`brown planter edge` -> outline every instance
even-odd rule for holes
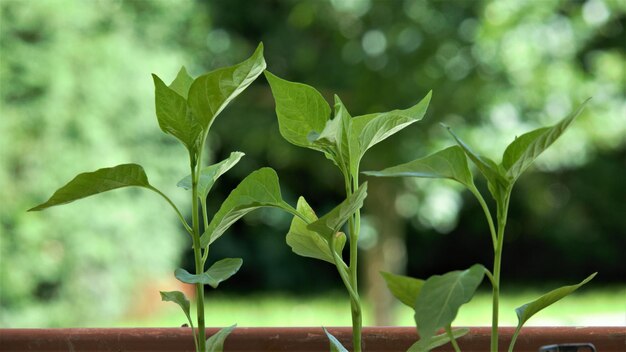
[[[176,351],[193,352],[194,348],[190,328],[71,328],[67,329],[0,329],[0,350],[8,352],[35,351],[96,351],[101,352],[144,351]],[[244,352],[281,351],[306,352],[329,351],[329,342],[321,327],[237,327],[226,340],[225,352]],[[624,327],[528,327],[523,329],[517,341],[515,351],[536,351],[543,345],[568,343],[592,343],[601,352],[626,351],[626,326]],[[418,336],[414,327],[363,327],[363,342],[364,352],[386,352],[405,351],[417,340]],[[471,327],[468,335],[457,340],[463,351],[489,351],[491,331],[490,327]],[[351,327],[329,327],[328,330],[350,349]],[[500,332],[500,350],[506,349],[514,331],[514,327],[501,327]],[[207,333],[208,337],[216,332],[218,328],[208,328]],[[451,351],[450,345],[439,348],[435,351]]]

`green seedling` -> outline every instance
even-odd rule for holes
[[[222,351],[224,341],[235,325],[223,329],[207,339],[205,335],[204,290],[206,285],[216,288],[240,269],[243,261],[239,258],[226,258],[215,262],[205,271],[210,245],[221,236],[235,222],[246,214],[260,207],[275,207],[297,215],[296,210],[282,200],[278,177],[272,168],[262,168],[249,174],[230,194],[209,223],[206,200],[210,190],[219,177],[233,167],[244,154],[240,152],[234,152],[225,160],[206,167],[202,167],[204,145],[210,128],[215,119],[235,97],[241,93],[262,73],[266,66],[263,56],[263,47],[261,43],[252,56],[240,64],[215,70],[194,79],[182,68],[173,82],[168,86],[154,74],[156,112],[159,126],[163,131],[179,140],[188,151],[190,174],[178,182],[178,186],[191,191],[191,225],[186,221],[178,207],[161,191],[149,183],[147,176],[142,167],[136,164],[124,164],[81,174],[59,189],[45,202],[29,210],[37,211],[115,189],[134,186],[150,190],[158,194],[171,206],[191,240],[194,255],[195,273],[191,273],[181,268],[175,270],[175,277],[182,282],[195,285],[197,299],[196,326],[191,316],[189,300],[179,291],[161,292],[162,300],[173,302],[181,307],[193,331],[196,351],[207,352]]]
[[[294,217],[291,227],[286,239],[288,244],[296,254],[323,260],[335,265],[350,297],[353,329],[353,347],[356,352],[361,352],[362,310],[357,281],[357,245],[360,228],[360,210],[365,194],[366,184],[359,184],[359,164],[368,149],[406,127],[418,121],[424,116],[430,100],[430,93],[416,105],[405,110],[397,110],[352,117],[340,99],[335,95],[334,113],[331,119],[331,107],[317,90],[310,86],[284,80],[267,71],[265,75],[270,85],[275,101],[280,133],[289,142],[295,145],[321,152],[338,167],[343,176],[346,195],[346,201],[322,218],[317,219],[314,212],[304,200],[300,199],[297,208],[305,219]],[[341,351],[346,349],[336,339],[331,338],[331,349]],[[342,256],[342,251],[347,240],[349,244],[349,262],[345,263]],[[340,230],[347,219],[348,224],[347,235]]]
[[[500,164],[476,153],[446,126],[457,144],[420,159],[375,172],[366,172],[367,176],[394,177],[402,176],[451,179],[462,184],[476,197],[482,208],[486,217],[494,251],[494,260],[492,272],[478,264],[463,272],[455,272],[429,278],[426,282],[390,274],[383,274],[393,294],[404,303],[415,309],[415,319],[421,338],[418,342],[415,350],[430,350],[428,344],[437,330],[443,328],[452,341],[455,350],[459,350],[451,331],[450,325],[462,303],[468,302],[482,279],[483,272],[489,279],[492,286],[492,320],[491,351],[498,351],[498,332],[499,302],[501,282],[501,263],[509,203],[514,184],[523,172],[532,164],[535,159],[561,136],[583,109],[586,103],[554,126],[537,129],[517,137],[505,150]],[[592,279],[596,274],[594,273],[578,284],[559,288],[548,293],[529,303],[517,308],[518,325],[508,348],[512,351],[523,324],[537,312],[568,295]],[[495,201],[496,209],[495,223],[490,209],[475,185],[468,163],[468,158],[472,161],[487,181],[488,190]],[[443,292],[451,300],[441,300],[440,296]]]

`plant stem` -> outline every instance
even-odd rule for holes
[[[507,189],[504,194],[505,194],[498,202],[497,221],[498,219],[498,231],[494,259],[493,276],[492,287],[493,285],[492,298],[492,323],[491,346],[491,352],[498,352],[498,331],[499,309],[500,280],[501,272],[501,263],[506,223],[507,219],[509,202],[511,190]]]
[[[350,284],[355,295],[351,295],[351,307],[353,331],[353,352],[361,352],[362,320],[362,311],[360,299],[358,295],[358,238],[360,230],[360,212],[358,209],[349,220],[350,257],[349,267],[350,277]],[[348,197],[358,190],[358,174],[351,177],[346,177],[346,189]]]
[[[202,254],[202,249],[200,245],[200,224],[198,204],[198,189],[197,185],[198,181],[198,174],[195,169],[195,165],[191,164],[192,186],[192,213],[193,235],[193,246],[196,274],[199,275],[204,272],[204,268]],[[206,348],[206,340],[204,308],[204,286],[201,282],[196,284],[197,306],[197,315],[198,327],[197,340],[198,352],[205,352]]]

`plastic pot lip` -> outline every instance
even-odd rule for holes
[[[194,351],[190,328],[180,327],[178,328],[74,328],[40,329],[0,329],[0,346],[7,351],[71,351],[70,347],[77,351]],[[236,352],[288,351],[301,352],[328,351],[329,346],[327,338],[320,326],[314,327],[237,327],[226,340],[225,351]],[[593,343],[599,351],[624,351],[626,337],[626,327],[606,327],[528,327],[523,329],[516,343],[516,351],[537,351],[541,346],[565,343]],[[363,327],[363,343],[365,351],[386,352],[406,351],[418,338],[415,327]],[[489,351],[491,327],[470,327],[470,333],[457,341],[463,351]],[[350,350],[352,327],[325,327]],[[503,327],[499,330],[501,348],[506,348],[514,331],[514,327]],[[217,332],[219,328],[207,328],[207,336]],[[451,351],[449,345],[434,351]]]

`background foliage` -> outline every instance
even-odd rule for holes
[[[537,167],[518,182],[511,207],[503,275],[519,283],[576,280],[598,270],[597,283],[622,283],[626,273],[619,260],[626,241],[624,175],[626,171],[626,28],[626,3],[618,0],[557,1],[395,1],[341,0],[263,1],[250,6],[248,1],[141,1],[3,0],[0,4],[0,134],[0,325],[5,326],[60,326],[97,325],[125,313],[152,278],[158,281],[147,292],[154,294],[176,283],[164,281],[178,264],[192,265],[185,235],[165,205],[152,194],[132,190],[120,191],[43,213],[24,213],[77,173],[126,162],[142,163],[152,181],[182,205],[186,196],[174,184],[186,171],[184,150],[173,139],[160,133],[154,113],[152,71],[170,81],[182,64],[194,75],[247,58],[259,41],[264,41],[268,69],[280,76],[316,86],[330,102],[336,92],[355,115],[411,106],[433,88],[433,97],[426,119],[370,151],[362,169],[377,169],[413,159],[453,143],[439,123],[451,125],[462,138],[488,156],[525,131],[557,121],[592,95],[588,108],[551,151],[538,160]],[[424,276],[464,267],[475,262],[490,263],[489,240],[478,204],[451,184],[439,181],[371,179],[361,247],[366,254],[365,279],[372,299],[384,303],[377,271],[384,269]],[[290,145],[279,136],[270,89],[262,79],[249,88],[215,125],[209,141],[212,157],[219,159],[238,149],[248,154],[221,182],[209,203],[217,207],[228,189],[256,168],[269,165],[278,171],[286,198],[293,204],[300,193],[317,209],[331,208],[342,195],[340,176],[319,155]],[[249,215],[212,248],[214,256],[243,256],[243,270],[221,289],[243,292],[277,291],[306,292],[331,290],[339,284],[333,268],[293,255],[283,241],[290,217],[269,209]]]

